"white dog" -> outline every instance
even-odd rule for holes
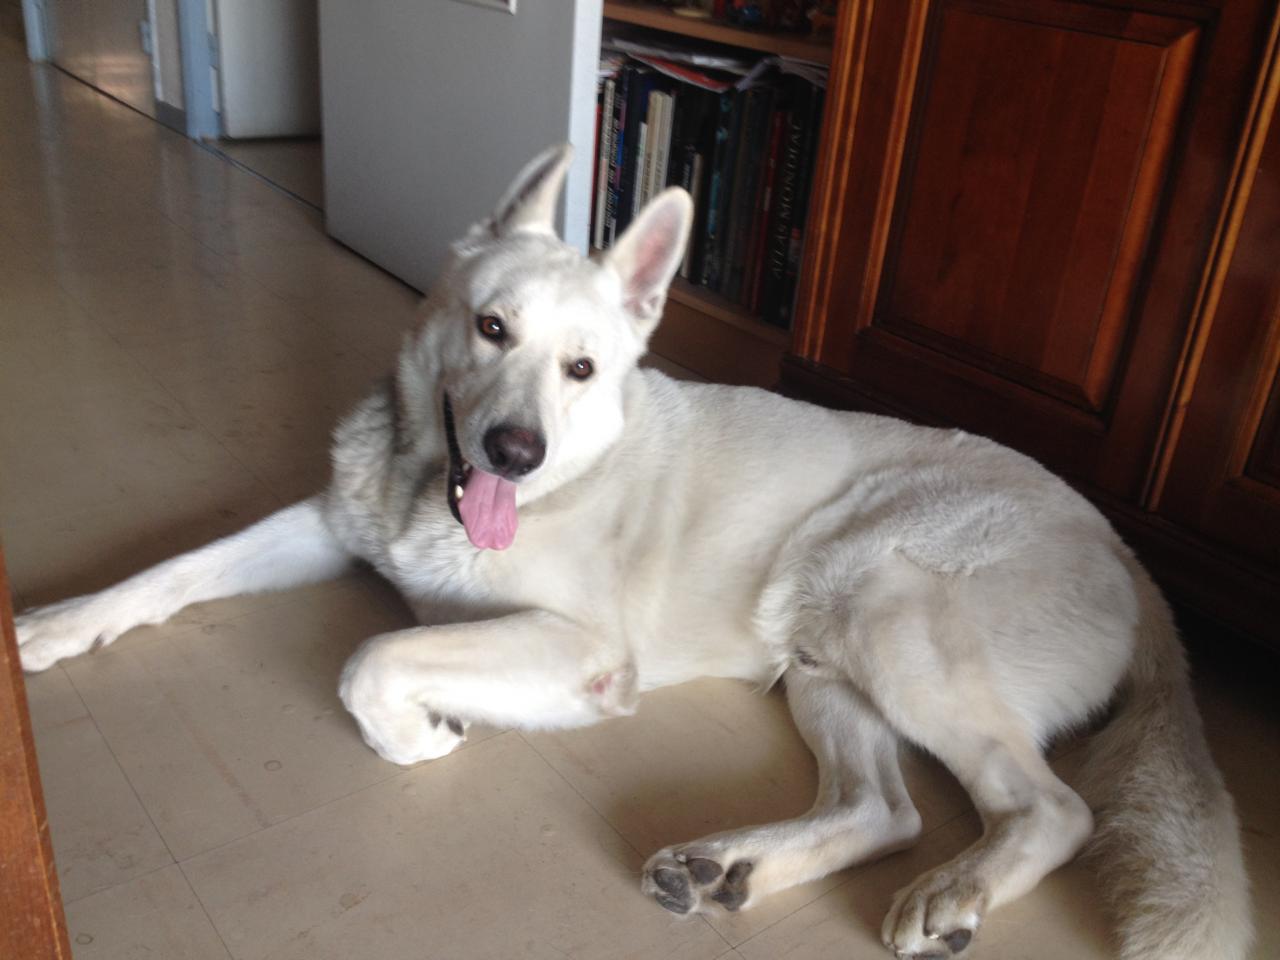
[[[1206,747],[1167,605],[1129,551],[1093,506],[1030,459],[979,437],[803,405],[760,390],[684,384],[636,367],[660,315],[691,224],[691,200],[677,188],[657,196],[610,252],[587,260],[557,239],[551,222],[570,151],[547,151],[522,171],[493,215],[460,240],[395,369],[336,429],[330,489],[243,531],[96,594],[28,612],[17,621],[23,665],[36,671],[201,600],[331,578],[362,557],[397,586],[428,625],[372,638],[346,664],[339,691],[371,748],[401,765],[446,755],[473,721],[527,729],[578,726],[632,710],[639,692],[708,675],[772,683],[783,677],[795,722],[820,763],[820,792],[810,812],[791,821],[724,832],[657,852],[644,867],[643,890],[672,912],[745,908],[768,894],[912,844],[922,826],[898,768],[899,743],[914,742],[939,758],[965,786],[985,825],[978,842],[897,894],[881,934],[899,957],[941,959],[965,950],[988,911],[1021,896],[1095,837],[1126,959],[1242,958],[1251,939],[1248,895],[1233,805]],[[1055,776],[1041,755],[1047,740],[1113,705],[1114,716],[1093,745],[1085,800]]]

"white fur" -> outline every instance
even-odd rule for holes
[[[1125,958],[1241,958],[1249,941],[1248,899],[1232,805],[1204,745],[1167,608],[1099,512],[1029,458],[974,436],[816,408],[757,390],[680,383],[636,368],[682,251],[692,211],[683,191],[660,194],[610,253],[588,262],[555,239],[550,222],[568,153],[553,150],[528,165],[494,213],[460,241],[395,369],[336,429],[330,489],[251,528],[95,595],[27,613],[17,621],[24,666],[38,670],[201,599],[331,577],[360,556],[398,586],[427,625],[370,639],[344,668],[340,691],[369,745],[393,762],[408,764],[453,750],[472,721],[533,728],[574,726],[631,710],[640,691],[712,674],[768,684],[784,675],[796,724],[820,761],[820,793],[810,813],[787,822],[735,830],[661,850],[646,866],[642,887],[671,910],[748,906],[762,896],[912,843],[921,827],[897,765],[899,742],[912,741],[937,755],[968,789],[986,828],[978,843],[900,892],[883,926],[884,943],[901,956],[941,958],[964,949],[988,910],[1021,895],[1086,845],[1098,815]],[[449,395],[464,457],[484,465],[483,434],[496,423],[518,423],[546,436],[547,460],[518,484],[519,532],[506,552],[476,551],[447,509],[442,408]],[[1059,730],[1082,723],[1119,697],[1120,715],[1096,756],[1090,807],[1047,767],[1040,749]],[[500,346],[477,333],[476,315],[501,317],[509,338]],[[574,381],[565,368],[581,356],[594,362],[594,377]]]

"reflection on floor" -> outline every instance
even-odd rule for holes
[[[283,139],[221,140],[213,144],[214,148],[237,163],[316,208],[324,208],[323,187],[322,139],[318,138],[285,138]]]
[[[815,795],[814,766],[777,695],[761,696],[734,682],[707,680],[646,695],[637,715],[566,733],[477,730],[456,754],[404,770],[368,751],[334,693],[341,662],[365,637],[411,624],[406,610],[380,581],[359,572],[329,585],[202,605],[161,626],[133,630],[106,649],[28,679],[31,710],[70,935],[78,960],[422,960],[677,958],[684,960],[885,960],[877,929],[894,890],[978,835],[966,798],[953,780],[923,756],[907,757],[908,776],[926,831],[914,850],[792,890],[746,911],[679,920],[639,894],[638,867],[655,848],[718,830],[801,814]],[[417,295],[325,236],[318,211],[55,70],[27,65],[17,44],[0,40],[0,528],[19,607],[98,588],[318,490],[327,472],[327,438],[334,419],[386,369],[416,309]],[[1280,711],[1266,671],[1205,672],[1198,683],[1211,742],[1241,808],[1262,931],[1256,960],[1280,957]],[[989,919],[972,953],[976,960],[1097,960],[1110,954],[1089,868],[1074,863]],[[1066,777],[1078,754],[1067,748],[1057,760]]]

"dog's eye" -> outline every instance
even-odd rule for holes
[[[479,333],[487,339],[499,343],[505,340],[507,335],[505,327],[501,319],[492,315],[481,315],[476,318],[476,323]]]
[[[591,377],[594,371],[594,367],[592,361],[586,358],[580,358],[568,366],[567,372],[570,377],[579,380],[585,380]]]

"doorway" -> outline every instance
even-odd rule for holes
[[[213,146],[234,163],[248,169],[316,208],[323,208],[323,174],[320,97],[318,12],[317,0],[279,0],[265,5],[258,0],[199,0],[207,4],[216,78],[215,95],[220,134]]]

